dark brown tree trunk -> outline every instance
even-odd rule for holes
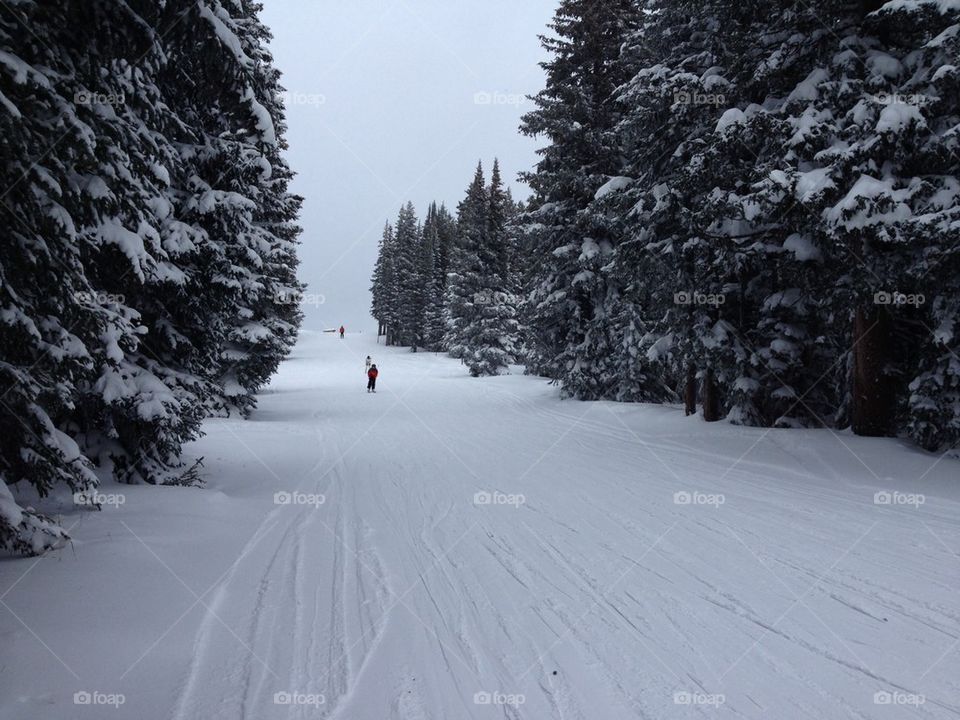
[[[703,398],[704,420],[708,422],[712,422],[720,420],[719,401],[718,390],[712,369],[708,369],[705,374],[703,384]]]
[[[696,414],[697,408],[697,397],[696,376],[695,369],[692,363],[688,365],[686,379],[684,395],[685,403],[685,416]]]
[[[853,370],[851,424],[855,434],[866,436],[884,436],[889,434],[893,425],[894,395],[893,383],[886,371],[891,352],[891,317],[885,307],[877,305],[857,307],[853,331]]]

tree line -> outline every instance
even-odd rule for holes
[[[930,451],[954,447],[960,439],[960,95],[960,11],[951,3],[826,0],[813,6],[760,0],[563,0],[544,38],[546,80],[520,130],[545,142],[537,166],[520,177],[533,189],[527,205],[506,222],[506,246],[488,243],[468,192],[448,254],[462,262],[447,269],[444,342],[432,346],[472,360],[476,375],[504,365],[483,366],[475,358],[513,353],[532,372],[552,379],[572,398],[684,403],[688,413],[762,427],[848,427],[860,435],[906,435]],[[520,300],[497,313],[457,293],[508,287]],[[515,254],[506,276],[499,275],[498,246]],[[487,323],[499,328],[520,319],[517,331],[476,332]],[[375,301],[375,317],[387,318]]]
[[[108,473],[124,483],[195,483],[199,475],[180,458],[183,444],[199,436],[201,420],[210,415],[249,414],[256,395],[293,344],[301,318],[296,270],[300,198],[287,191],[292,174],[283,158],[285,128],[279,76],[266,45],[270,34],[258,18],[260,4],[251,0],[172,0],[165,2],[92,0],[81,3],[13,3],[0,14],[0,133],[5,161],[0,168],[2,310],[0,317],[0,548],[33,555],[67,540],[64,529],[20,498],[43,497],[64,486],[77,501],[95,507],[98,478]]]
[[[523,210],[503,183],[498,161],[494,163],[489,184],[486,180],[481,161],[454,217],[443,204],[432,203],[422,224],[418,220],[412,202],[402,207],[395,223],[384,227],[372,280],[372,314],[379,322],[379,335],[384,335],[387,344],[447,352],[463,361],[473,376],[499,374],[520,355],[520,336],[517,305],[522,273],[521,252],[510,230],[512,222]]]

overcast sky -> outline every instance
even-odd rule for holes
[[[304,197],[300,276],[313,296],[323,296],[324,303],[306,306],[306,329],[321,329],[345,324],[349,329],[375,333],[375,323],[369,316],[369,280],[384,222],[394,219],[403,201],[413,200],[421,217],[431,199],[442,201],[454,211],[480,158],[488,172],[496,155],[519,200],[529,191],[515,180],[517,173],[534,165],[536,142],[518,134],[519,117],[532,106],[523,97],[542,88],[543,74],[537,63],[545,57],[536,36],[545,31],[556,3],[552,0],[265,0],[263,18],[274,34],[272,49],[287,92],[289,162],[298,175],[293,190]]]

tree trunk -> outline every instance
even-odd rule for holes
[[[712,369],[708,369],[705,374],[703,384],[704,385],[703,394],[704,421],[711,422],[720,420],[718,389]]]
[[[876,305],[870,306],[861,305],[856,312],[853,331],[853,369],[851,423],[854,434],[866,436],[885,436],[889,434],[893,425],[894,393],[893,383],[886,370],[891,351],[891,318],[885,307]]]
[[[685,416],[696,414],[697,408],[697,397],[696,376],[695,369],[692,363],[688,365],[687,372],[684,396],[685,400]]]

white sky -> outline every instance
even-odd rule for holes
[[[323,296],[324,304],[306,306],[306,329],[321,329],[345,324],[349,330],[376,331],[369,313],[369,280],[384,221],[394,220],[401,204],[412,199],[421,217],[432,198],[455,210],[481,157],[488,173],[495,155],[519,200],[529,191],[514,180],[518,172],[534,166],[536,142],[518,134],[519,117],[532,106],[522,98],[541,89],[544,77],[537,63],[544,58],[537,36],[545,31],[556,4],[555,0],[264,0],[263,19],[275,35],[272,49],[287,91],[289,162],[298,175],[293,190],[304,196],[300,278],[309,284],[308,293]]]

